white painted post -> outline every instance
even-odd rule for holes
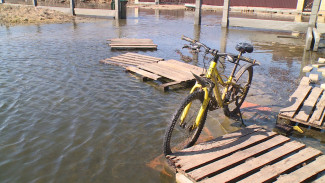
[[[75,15],[75,9],[74,11],[75,5],[75,4],[74,0],[70,0],[70,4],[71,12],[72,15]]]
[[[229,23],[229,14],[230,0],[224,0],[223,13],[223,15],[221,25],[223,27],[228,27]]]
[[[36,8],[37,4],[37,0],[33,0],[33,4]]]
[[[197,25],[201,25],[201,14],[202,0],[196,0],[195,11],[195,20],[194,24]]]
[[[305,0],[298,0],[297,3],[296,10],[301,13],[303,10]]]
[[[115,19],[118,20],[121,18],[121,13],[120,0],[115,0]]]
[[[322,0],[314,0],[311,13],[309,21],[309,27],[310,27],[314,28],[316,25],[317,18],[320,5],[321,1]]]

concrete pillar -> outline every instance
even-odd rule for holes
[[[229,23],[229,14],[230,0],[224,0],[223,13],[221,25],[223,27],[228,27]]]
[[[308,52],[311,48],[312,44],[311,45],[313,38],[312,28],[310,27],[308,27],[306,35],[306,39],[305,48]]]
[[[115,0],[115,19],[118,20],[121,18],[121,13],[120,0]]]
[[[325,1],[321,1],[321,3],[319,11],[323,11],[324,13],[325,9]]]
[[[322,0],[314,0],[312,8],[310,17],[309,21],[309,25],[307,26],[314,28],[316,25],[317,17],[321,1]]]
[[[158,5],[159,5],[159,0],[155,0],[155,4]]]
[[[202,0],[196,0],[195,11],[195,20],[194,24],[197,25],[201,25],[201,14],[202,8],[201,10],[202,6]]]
[[[74,11],[75,5],[75,4],[74,0],[70,0],[70,4],[71,12],[72,15],[75,15],[75,9]]]
[[[33,4],[36,8],[37,4],[37,0],[33,0]]]
[[[302,12],[303,10],[305,0],[299,0],[297,1],[297,5],[296,9],[298,12]]]
[[[159,9],[155,9],[155,16],[157,20],[159,19],[160,15],[160,10]]]
[[[139,4],[139,0],[135,0],[134,3],[135,4]]]

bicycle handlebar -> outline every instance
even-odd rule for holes
[[[200,49],[200,47],[203,47],[207,53],[209,53],[215,56],[228,56],[228,55],[232,57],[237,59],[239,57],[237,56],[232,54],[226,53],[218,53],[218,50],[209,48],[209,47],[204,44],[200,42],[190,38],[183,35],[182,35],[181,39],[189,42],[194,45],[198,46],[198,49]],[[256,61],[255,59],[251,59],[246,57],[241,56],[240,55],[239,60],[245,61],[252,64],[256,65],[260,65],[260,62]]]

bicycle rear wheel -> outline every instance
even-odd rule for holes
[[[234,101],[229,104],[224,106],[224,114],[229,117],[238,112],[246,97],[250,87],[253,75],[253,67],[251,66],[252,67],[244,68],[244,67],[237,72],[234,78],[234,82],[242,87],[242,88],[231,86],[228,91],[226,95],[225,102]]]
[[[172,120],[168,126],[165,133],[163,146],[164,154],[166,155],[171,154],[186,148],[193,146],[197,140],[201,132],[205,122],[208,110],[208,106],[206,109],[198,127],[192,128],[195,123],[196,119],[204,98],[204,91],[196,91],[188,96],[187,96],[177,111]],[[191,102],[191,106],[186,117],[185,116],[184,122],[180,125],[180,119],[185,108]]]

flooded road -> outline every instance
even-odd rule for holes
[[[130,9],[128,19],[117,22],[108,18],[90,23],[76,23],[6,27],[0,27],[0,178],[0,182],[158,182],[170,182],[174,180],[171,173],[165,168],[161,157],[162,151],[162,140],[167,123],[182,100],[187,95],[188,90],[172,91],[165,93],[127,73],[121,67],[99,64],[100,60],[128,52],[126,51],[111,51],[107,44],[107,39],[122,37],[133,38],[150,38],[159,46],[157,51],[128,50],[133,52],[168,59],[182,59],[176,49],[181,49],[184,43],[180,38],[184,35],[198,39],[210,46],[220,50],[235,53],[235,45],[239,42],[251,42],[255,48],[254,53],[244,55],[261,61],[262,66],[255,68],[252,88],[247,99],[248,102],[267,108],[266,110],[243,109],[246,125],[256,124],[264,126],[271,130],[275,123],[275,115],[294,90],[303,74],[302,67],[315,62],[323,53],[305,53],[303,47],[304,41],[297,39],[281,39],[276,36],[286,33],[234,28],[228,30],[222,29],[219,24],[222,16],[211,13],[204,14],[201,28],[193,25],[194,12],[174,11],[140,10]],[[232,121],[220,117],[221,110],[209,113],[207,125],[215,137],[239,129]],[[324,134],[317,132],[317,136],[293,134],[293,138],[324,151]],[[203,62],[193,60],[192,64],[203,66]]]

